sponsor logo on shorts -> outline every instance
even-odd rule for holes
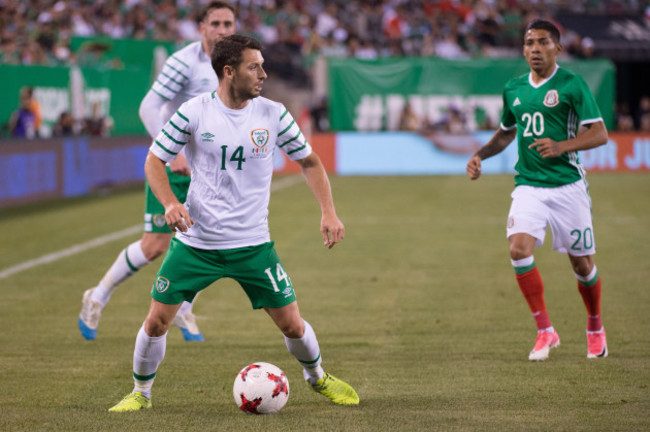
[[[165,218],[163,214],[155,214],[157,215],[153,215],[153,219],[152,220],[154,225],[159,228],[165,226],[166,223]]]
[[[169,287],[170,283],[169,280],[159,275],[156,279],[155,284],[155,288],[157,292],[162,293],[166,291]]]
[[[509,217],[507,221],[507,228],[511,229],[514,225],[514,219],[513,217]]]
[[[286,288],[282,291],[282,293],[286,299],[287,298],[293,295],[293,290],[291,286],[290,286]]]
[[[545,96],[543,103],[545,106],[549,107],[553,107],[559,104],[559,96],[557,90],[549,90]]]

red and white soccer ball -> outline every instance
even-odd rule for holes
[[[244,367],[237,375],[234,382],[233,391],[234,399],[241,410],[247,413],[256,414],[273,414],[278,412],[284,407],[288,400],[289,396],[289,383],[286,376],[282,370],[276,366],[269,363],[261,362],[257,362]]]

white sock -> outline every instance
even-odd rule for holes
[[[317,380],[323,377],[324,373],[321,366],[322,359],[320,353],[319,345],[314,331],[310,324],[303,320],[305,326],[304,335],[300,338],[289,338],[285,336],[285,343],[289,351],[298,361],[303,367],[303,374],[305,378],[310,384],[315,385]]]
[[[164,357],[166,348],[166,339],[167,333],[158,337],[151,337],[145,333],[144,324],[137,334],[134,352],[133,365],[134,388],[132,392],[141,392],[145,397],[150,398],[153,383],[158,368]]]
[[[91,297],[92,300],[98,302],[104,306],[108,303],[113,292],[119,285],[149,263],[144,254],[141,247],[141,239],[130,245],[120,253],[115,261],[104,276],[100,282],[93,290]]]

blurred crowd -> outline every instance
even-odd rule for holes
[[[306,67],[316,55],[351,56],[362,58],[406,55],[457,58],[480,55],[499,55],[518,54],[522,29],[532,17],[552,18],[553,11],[568,10],[575,12],[638,13],[644,8],[642,0],[554,0],[366,0],[356,1],[334,0],[232,0],[238,9],[240,32],[258,37],[268,46],[280,44],[300,55]],[[52,65],[77,63],[80,55],[92,57],[92,53],[75,53],[70,47],[70,38],[75,36],[169,40],[181,43],[200,38],[196,24],[198,13],[207,0],[0,0],[0,63]],[[578,35],[564,34],[564,42],[572,56],[589,56],[593,48],[593,40],[582,41]]]
[[[452,59],[486,56],[520,56],[522,30],[532,18],[541,17],[552,20],[554,12],[567,11],[578,13],[642,13],[649,3],[642,0],[361,0],[231,0],[238,10],[238,32],[259,38],[269,50],[267,61],[269,67],[283,67],[281,75],[299,84],[309,84],[313,66],[318,56],[335,56],[368,59],[390,56],[435,56]],[[126,38],[174,41],[180,47],[189,41],[200,39],[196,18],[208,0],[0,0],[0,63],[36,65],[72,65],[91,66],[100,59],[105,48],[101,43],[85,44],[75,51],[71,45],[71,38],[104,36],[114,39]],[[592,57],[595,42],[560,27],[566,56],[580,58]],[[641,122],[634,118],[636,111],[622,105],[619,110],[622,124],[629,123],[624,110],[628,110],[634,128],[640,128]],[[120,59],[112,59],[106,67],[124,67]]]

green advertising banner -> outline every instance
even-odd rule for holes
[[[12,65],[0,65],[0,79],[7,90],[0,103],[0,123],[3,127],[3,135],[7,136],[6,126],[13,111],[18,108],[20,90],[25,87],[34,87],[34,96],[40,106],[42,121],[39,131],[39,135],[46,138],[52,136],[52,130],[62,112],[69,110],[78,121],[91,116],[94,112],[112,119],[113,127],[111,135],[147,134],[139,118],[138,111],[140,103],[150,86],[150,71],[134,69],[122,70]]]
[[[64,111],[70,111],[77,120],[92,116],[94,112],[109,118],[113,126],[110,135],[120,135],[147,134],[139,118],[138,111],[140,103],[155,78],[156,69],[177,46],[171,42],[150,41],[127,39],[87,38],[73,37],[70,45],[78,57],[79,67],[53,67],[0,64],[0,79],[5,90],[0,105],[0,125],[3,137],[8,135],[7,124],[12,113],[18,108],[20,91],[24,87],[33,87],[35,97],[41,107],[42,123],[38,130],[41,137],[50,137],[60,114]]]
[[[447,60],[436,58],[391,58],[371,60],[328,58],[328,81],[329,109],[331,129],[335,131],[366,131],[399,130],[401,117],[407,102],[414,114],[432,128],[447,121],[450,112],[458,112],[463,117],[465,132],[498,127],[500,121],[503,87],[509,79],[528,72],[529,68],[523,59],[493,59]],[[607,127],[611,129],[614,125],[615,73],[614,65],[609,60],[564,60],[558,62],[560,66],[582,75],[593,92],[601,110]]]

